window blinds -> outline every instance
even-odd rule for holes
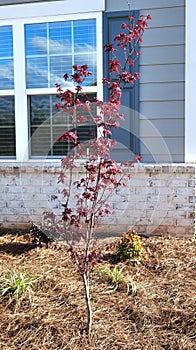
[[[30,125],[31,155],[37,157],[64,156],[69,153],[72,149],[72,143],[66,142],[68,141],[59,142],[58,139],[67,130],[71,130],[73,127],[69,115],[60,110],[55,110],[55,105],[58,101],[55,96],[43,96],[29,96],[30,114]],[[97,133],[96,126],[90,117],[87,113],[83,111],[82,115],[86,115],[87,120],[85,124],[78,125],[76,133],[80,141],[84,143],[89,140],[97,137]],[[96,112],[96,103],[92,104],[92,114],[94,108],[94,116]],[[96,94],[89,95],[89,100],[92,101]]]
[[[15,125],[14,106],[14,97],[12,96],[6,97],[0,96],[0,157],[11,157],[15,156]]]

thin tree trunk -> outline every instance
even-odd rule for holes
[[[89,286],[89,279],[86,273],[83,273],[82,276],[84,285],[85,293],[85,298],[87,310],[87,332],[89,336],[90,336],[92,324],[92,311],[90,299]]]

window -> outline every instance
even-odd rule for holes
[[[14,82],[13,59],[13,45],[12,30],[12,26],[0,26],[0,157],[12,158],[15,157],[15,124],[14,101],[14,90]]]
[[[25,25],[25,36],[26,58],[26,80],[27,88],[40,88],[55,87],[55,83],[64,83],[63,76],[66,73],[72,74],[71,68],[74,63],[80,65],[86,63],[92,73],[92,77],[88,78],[85,85],[91,85],[93,82],[92,78],[96,77],[96,19],[90,19],[88,20],[82,20],[34,24],[29,24]]]
[[[104,9],[104,0],[97,0],[95,4],[70,1],[58,1],[58,7],[56,1],[48,1],[45,7],[46,2],[28,0],[29,4],[14,4],[10,6],[1,6],[2,18],[0,22],[0,161],[3,162],[12,159],[18,162],[33,162],[39,159],[51,161],[61,158],[71,150],[71,144],[57,141],[68,128],[72,128],[70,120],[66,119],[60,110],[55,110],[54,105],[59,101],[56,97],[56,83],[61,84],[62,88],[74,89],[73,83],[65,81],[63,77],[65,73],[72,73],[72,65],[88,64],[89,69],[92,73],[85,82],[84,90],[91,98],[97,96],[99,100],[103,98],[102,86],[103,66],[102,13]],[[96,129],[90,118],[84,124],[79,126],[77,130],[78,136],[83,142],[93,135],[96,137]]]
[[[71,128],[70,121],[66,119],[62,112],[54,110],[55,104],[58,102],[56,96],[50,94],[51,89],[55,89],[55,84],[59,83],[63,86],[73,88],[70,81],[65,82],[63,78],[65,73],[72,74],[72,68],[73,64],[81,65],[87,64],[88,68],[93,74],[87,78],[85,82],[85,87],[91,87],[90,92],[96,92],[97,71],[96,26],[96,19],[91,19],[41,23],[25,24],[25,47],[26,69],[26,86],[31,92],[28,97],[29,122],[30,124],[29,131],[30,141],[30,157],[37,157],[42,156],[54,157],[63,156],[69,152],[71,145],[56,141],[65,129]],[[79,128],[78,133],[83,140],[88,138],[89,129],[94,129],[94,125],[90,122]]]
[[[41,95],[37,95],[35,96],[29,96],[30,116],[30,124],[31,128],[30,130],[31,140],[30,144],[31,150],[31,155],[36,157],[39,156],[45,157],[50,156],[54,157],[57,156],[63,156],[71,151],[72,144],[67,141],[58,142],[58,138],[62,135],[64,130],[73,128],[69,116],[64,113],[65,112],[55,110],[55,105],[57,101],[56,97],[52,95],[47,96]],[[77,133],[78,138],[82,143],[92,138],[96,137],[97,130],[95,125],[89,122],[78,126],[76,133]],[[91,101],[96,94],[89,94]],[[82,114],[84,115],[84,110]],[[88,115],[85,116],[88,118]]]

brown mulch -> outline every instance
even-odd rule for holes
[[[37,276],[34,284],[33,305],[30,305],[28,296],[24,294],[20,300],[6,296],[0,301],[0,350],[7,350],[95,350],[192,350],[196,348],[196,242],[192,240],[156,237],[142,238],[144,245],[149,251],[148,256],[139,264],[126,266],[124,270],[127,278],[131,276],[137,287],[136,295],[127,291],[126,286],[120,285],[118,291],[112,291],[108,279],[97,270],[93,271],[91,281],[91,293],[93,313],[93,323],[91,339],[91,344],[88,343],[88,338],[84,330],[86,326],[86,312],[81,278],[67,251],[66,245],[58,243],[56,248],[33,247],[27,235],[7,235],[0,236],[0,279],[7,270],[14,268],[18,273],[27,270],[32,274]],[[112,270],[115,265],[111,253],[106,252],[98,267],[108,265]]]

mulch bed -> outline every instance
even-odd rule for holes
[[[29,240],[29,235],[7,235],[0,236],[0,279],[6,271],[13,268],[18,272],[28,271],[37,277],[34,284],[33,305],[29,303],[28,295],[24,294],[19,300],[9,296],[3,297],[0,302],[0,349],[6,350],[95,350],[196,350],[196,242],[192,240],[160,237],[142,238],[145,247],[149,249],[148,256],[139,264],[127,265],[124,270],[126,277],[131,277],[136,284],[137,288],[136,294],[128,293],[125,285],[120,285],[117,291],[113,291],[106,275],[100,274],[98,270],[93,271],[91,281],[91,293],[93,313],[93,325],[90,345],[85,330],[86,324],[86,311],[81,277],[71,259],[65,244],[57,243],[56,248],[34,247]],[[98,265],[99,267],[107,265],[113,270],[115,263],[112,258],[113,250],[105,253]],[[102,242],[103,246],[108,243]]]

